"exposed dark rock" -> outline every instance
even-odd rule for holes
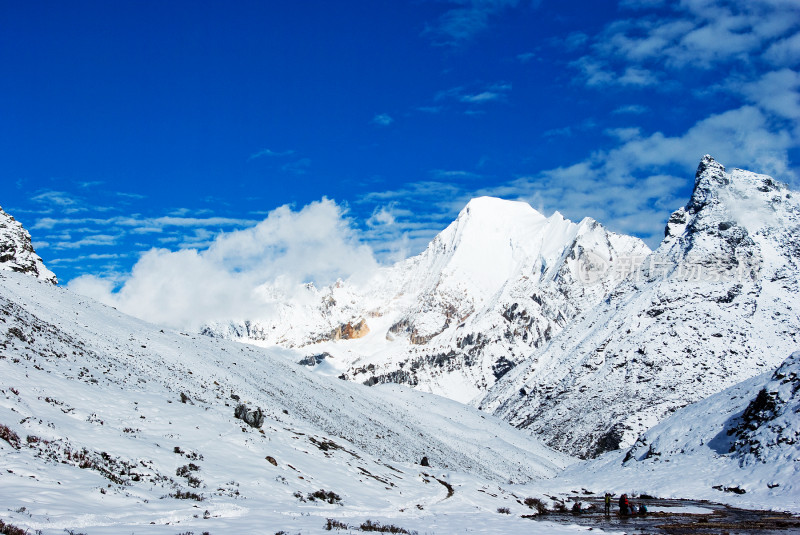
[[[499,379],[515,367],[515,363],[509,360],[505,357],[501,357],[493,364],[492,369],[493,373],[496,379]]]
[[[251,410],[244,404],[238,404],[235,410],[235,417],[244,421],[252,427],[257,428],[262,427],[265,417],[262,410],[258,408]]]
[[[305,357],[298,362],[298,364],[312,367],[317,365],[324,361],[326,358],[331,357],[330,353],[325,352],[315,355],[310,355]]]

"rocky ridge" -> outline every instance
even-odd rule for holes
[[[698,168],[694,191],[688,204],[671,215],[662,244],[597,307],[581,314],[556,337],[501,380],[478,405],[544,439],[550,446],[585,458],[633,444],[637,436],[677,410],[736,383],[775,368],[800,343],[799,284],[800,205],[790,189],[770,177],[736,169],[729,172],[707,155]]]

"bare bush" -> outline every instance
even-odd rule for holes
[[[314,501],[319,500],[327,502],[331,504],[337,503],[341,503],[341,497],[334,492],[330,491],[326,491],[323,489],[308,494],[305,498],[309,501]]]
[[[324,529],[329,531],[335,529],[348,529],[348,525],[340,521],[333,519],[328,518],[324,527]]]
[[[367,520],[359,526],[360,531],[391,533],[397,533],[409,535],[417,535],[417,531],[409,531],[403,528],[393,525],[381,525],[380,523]]]
[[[20,449],[20,439],[18,435],[12,430],[6,426],[0,423],[0,439],[4,440],[9,443],[12,447],[16,449]]]
[[[546,506],[542,500],[537,498],[528,497],[524,500],[524,504],[530,508],[536,510],[537,514],[542,515],[546,514],[548,511]]]
[[[8,524],[1,520],[0,521],[0,535],[27,535],[27,531],[24,530],[11,524]]]

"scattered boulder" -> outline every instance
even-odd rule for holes
[[[324,361],[326,358],[331,357],[330,353],[325,352],[315,355],[309,355],[298,361],[298,364],[312,367],[317,365]]]
[[[253,428],[258,428],[262,427],[265,417],[263,412],[258,406],[255,410],[251,410],[244,404],[238,404],[235,410],[234,416],[238,419],[242,420]]]

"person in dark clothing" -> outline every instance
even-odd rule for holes
[[[605,501],[605,515],[608,516],[610,515],[611,503],[611,495],[610,493],[606,493],[604,503]]]
[[[621,494],[619,501],[620,515],[626,516],[629,514],[630,506],[627,496],[627,494]]]

